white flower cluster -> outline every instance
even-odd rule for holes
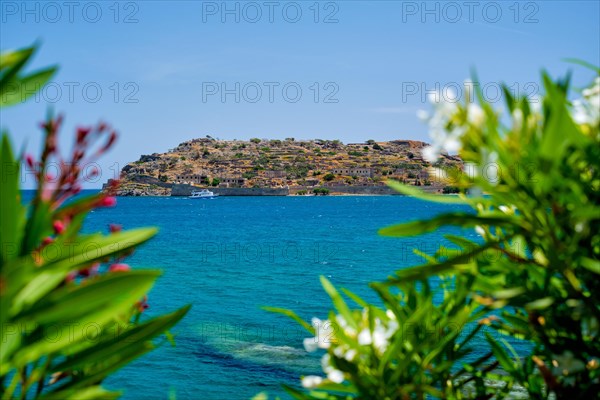
[[[432,115],[422,109],[417,114],[419,118],[427,122],[429,127],[429,134],[432,140],[432,145],[423,149],[422,154],[425,160],[432,163],[437,161],[442,153],[457,153],[461,148],[461,138],[466,131],[466,127],[461,125],[456,125],[452,123],[460,108],[458,104],[458,96],[452,91],[448,90],[446,96],[442,92],[430,94],[428,97],[429,102],[433,105],[434,111]],[[482,109],[476,104],[471,102],[466,106],[467,118],[467,122],[472,125],[481,126],[485,120],[485,115]],[[466,88],[471,83],[467,81],[465,84]]]
[[[582,91],[583,98],[575,100],[573,102],[572,116],[575,122],[579,124],[585,124],[593,126],[597,126],[600,122],[600,77],[596,77],[592,86]]]
[[[357,329],[351,325],[340,315],[336,316],[335,323],[328,320],[323,321],[317,318],[312,318],[312,324],[315,328],[315,337],[307,338],[303,342],[305,349],[309,352],[315,351],[319,348],[329,350],[337,358],[342,358],[350,362],[358,361],[362,346],[371,346],[378,355],[382,355],[387,350],[391,338],[398,330],[399,326],[395,316],[391,310],[386,311],[387,320],[383,321],[379,318],[373,318],[374,326],[370,326],[368,309],[363,309],[362,316]],[[327,382],[342,383],[345,379],[344,373],[332,365],[331,354],[327,353],[321,358],[321,366],[326,375]],[[325,378],[313,375],[309,375],[302,378],[302,385],[306,388],[315,388],[324,382]],[[334,336],[337,329],[342,330],[345,337],[351,339],[353,343],[343,343]]]

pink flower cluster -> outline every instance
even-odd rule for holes
[[[62,115],[42,123],[41,127],[45,133],[45,144],[39,161],[29,154],[24,157],[25,167],[34,172],[38,187],[32,205],[36,206],[42,203],[47,203],[53,216],[51,229],[52,233],[44,238],[34,255],[38,260],[42,249],[66,235],[71,235],[70,228],[74,218],[95,208],[104,207],[113,207],[117,204],[114,195],[119,184],[118,180],[111,180],[107,189],[98,194],[84,198],[75,202],[66,201],[81,192],[82,173],[81,166],[95,160],[113,146],[117,138],[117,133],[104,123],[100,123],[92,127],[77,127],[75,142],[70,157],[63,158],[57,147],[57,136],[63,121]],[[76,271],[71,272],[65,279],[65,284],[73,284],[82,283],[101,274],[102,269],[108,274],[119,273],[130,271],[130,266],[123,263],[123,259],[134,251],[130,251],[121,254],[113,260],[105,259],[85,266]],[[51,176],[45,172],[50,160],[55,160],[59,166],[59,177]],[[148,308],[147,297],[134,304],[134,309],[141,313]],[[122,230],[122,226],[110,223],[109,230],[111,234],[117,234]],[[97,169],[91,172],[96,177],[99,173]],[[102,263],[108,267],[102,268]]]

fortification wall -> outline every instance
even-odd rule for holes
[[[285,196],[289,195],[289,190],[285,188],[210,188],[211,191],[221,196]],[[198,189],[198,188],[185,184],[174,184],[171,191],[171,196],[190,196],[192,191]]]

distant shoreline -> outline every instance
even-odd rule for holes
[[[332,196],[367,196],[390,195],[402,195],[387,185],[360,185],[325,185],[319,186],[270,187],[261,188],[255,187],[211,187],[209,190],[220,196],[278,196],[282,197],[287,196],[304,196],[311,197],[316,195],[321,196],[325,195]],[[131,197],[154,196],[162,197],[166,196],[177,197],[189,197],[194,190],[198,190],[200,187],[187,184],[174,184],[167,187],[161,187],[155,186],[150,188],[146,186],[129,187],[118,190],[117,195],[124,197]],[[419,186],[424,192],[432,194],[441,194],[442,186]],[[326,194],[320,193],[314,193],[318,190],[326,190]]]

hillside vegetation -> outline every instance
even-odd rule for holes
[[[172,184],[183,183],[203,187],[283,188],[309,189],[318,186],[370,186],[383,185],[384,180],[390,178],[415,186],[429,186],[439,191],[426,170],[432,165],[422,158],[421,151],[427,144],[419,141],[399,140],[384,142],[367,141],[363,143],[344,144],[338,140],[321,140],[297,141],[292,138],[283,140],[253,139],[246,141],[235,140],[231,141],[219,140],[208,137],[186,141],[167,152],[141,156],[139,160],[128,164],[122,170],[121,195],[169,195]],[[436,164],[449,165],[461,164],[458,157],[446,155]]]

